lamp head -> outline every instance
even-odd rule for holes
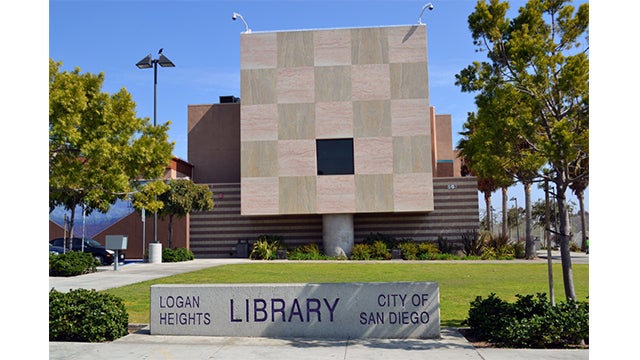
[[[153,67],[153,63],[151,54],[148,55],[137,63],[136,64],[137,67],[141,69],[149,68]]]
[[[232,15],[232,20],[236,21],[235,20],[239,17],[241,19],[245,26],[245,32],[243,33],[251,33],[251,29],[248,26],[248,25],[244,19],[242,15],[236,12],[235,11]]]
[[[425,4],[422,8],[421,12],[419,16],[418,23],[419,25],[423,25],[421,18],[424,13],[426,9],[429,9],[430,11],[434,9],[434,7],[432,3]]]

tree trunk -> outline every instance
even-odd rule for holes
[[[570,251],[570,243],[571,237],[569,233],[569,214],[566,202],[566,195],[565,197],[566,188],[561,186],[560,181],[556,181],[556,200],[558,207],[558,214],[560,222],[559,230],[560,242],[560,248],[564,286],[566,299],[577,300],[573,280],[572,265]]]
[[[503,187],[501,188],[502,192],[502,210],[503,208],[502,215],[502,234],[506,236],[508,233],[508,202],[507,187]]]
[[[486,213],[487,229],[490,233],[492,233],[492,227],[493,219],[492,221],[491,201],[491,193],[489,192],[484,192],[485,203],[487,215]]]
[[[532,237],[532,229],[531,206],[531,184],[527,182],[523,183],[525,196],[525,255],[526,259],[533,259],[537,258],[537,255],[535,247],[535,243]]]
[[[66,249],[72,250],[72,246],[73,242],[72,240],[74,236],[74,229],[75,209],[76,207],[74,203],[74,206],[70,209],[71,213],[69,223],[69,238],[64,241],[67,245],[66,244]]]
[[[173,215],[169,215],[168,236],[168,246],[171,250],[173,248],[172,239],[172,229]]]
[[[582,235],[581,238],[582,242],[581,249],[584,253],[586,250],[586,237],[587,239],[586,230],[586,219],[584,205],[584,195],[583,191],[579,191],[576,195],[577,195],[579,202],[580,209],[581,227],[581,231]]]

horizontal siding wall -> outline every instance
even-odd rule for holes
[[[239,241],[254,242],[261,234],[281,235],[285,246],[290,248],[310,243],[322,244],[322,215],[256,216],[240,216],[240,183],[208,184],[214,194],[215,208],[211,211],[190,213],[190,248],[197,258],[222,258],[234,256],[236,247]],[[463,233],[479,229],[478,199],[476,178],[462,177],[453,178],[434,178],[434,211],[429,213],[354,214],[355,241],[359,242],[371,233],[381,233],[400,238],[411,238],[416,241],[436,241],[440,236],[452,241],[459,241]]]
[[[477,182],[476,178],[462,177],[452,177],[450,178],[434,178],[434,211],[429,213],[401,213],[379,214],[354,214],[354,229],[356,242],[367,237],[370,233],[380,233],[392,236],[397,239],[404,238],[410,238],[416,241],[436,241],[440,236],[450,241],[460,241],[463,234],[470,231],[477,231],[479,227],[479,216]]]
[[[262,234],[278,235],[282,237],[286,247],[293,247],[313,242],[322,242],[322,217],[318,215],[264,216],[240,216],[240,183],[209,184],[214,195],[213,197],[215,205],[213,211],[201,212],[194,212],[190,214],[190,249],[197,258],[221,258],[234,256],[238,241],[255,241]]]

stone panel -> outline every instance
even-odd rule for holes
[[[278,109],[276,104],[266,104],[264,105],[244,105],[242,108],[242,118],[240,123],[241,141],[251,141],[274,140],[278,140]]]
[[[313,103],[305,103],[303,104],[278,104],[278,111],[279,116],[278,125],[278,138],[281,140],[308,139],[315,139],[315,107]]]
[[[354,138],[354,169],[356,174],[391,174],[393,171],[393,150],[392,139],[389,137],[370,137],[366,138]]]
[[[241,143],[241,157],[243,160],[241,164],[241,177],[273,177],[277,176],[277,141],[257,141],[253,142],[245,142]]]
[[[429,105],[425,99],[403,99],[399,100],[392,100],[390,105],[391,111],[392,125],[391,132],[392,136],[414,136],[420,134],[428,135],[430,133],[429,120]]]
[[[280,197],[279,212],[281,214],[293,214],[316,213],[316,176],[308,176],[306,177],[279,177],[279,193]]]
[[[267,104],[275,103],[277,99],[276,94],[276,69],[259,69],[257,70],[241,70],[241,91],[242,105]]]
[[[315,67],[315,101],[318,102],[343,101],[351,101],[351,66],[327,66],[325,67]]]
[[[417,26],[405,27],[392,27],[388,28],[389,58],[389,63],[402,63],[427,62],[426,42],[426,26]]]
[[[355,180],[354,175],[333,175],[329,176],[317,176],[317,212],[326,214],[331,213],[351,213],[355,212]]]
[[[352,65],[351,54],[351,32],[342,30],[327,30],[314,32],[313,38],[314,46],[314,62],[315,66]]]
[[[428,138],[425,136],[413,136],[409,137],[393,137],[393,146],[394,168],[393,173],[397,174],[406,173],[432,172],[430,152]]]
[[[389,174],[377,175],[355,175],[356,189],[356,212],[393,212],[393,175]]]
[[[390,65],[391,91],[391,99],[424,99],[429,97],[428,83],[427,62],[421,62],[417,63],[398,63]]]
[[[277,78],[276,82],[277,100],[278,104],[289,103],[313,103],[315,100],[314,67],[299,67],[297,68],[281,68],[277,69]]]
[[[391,97],[389,64],[373,64],[371,65],[354,65],[351,72],[352,74],[352,101],[358,101],[383,100],[389,100]]]
[[[398,212],[407,211],[433,211],[433,178],[430,173],[416,173],[412,174],[395,174],[393,178],[394,200],[394,211]]]
[[[315,140],[282,140],[278,142],[278,172],[279,176],[314,176],[316,173],[316,149]]]
[[[281,32],[277,33],[277,45],[278,47],[277,62],[279,68],[304,67],[314,66],[314,55],[313,32],[308,31],[291,31],[287,32]]]
[[[241,201],[241,215],[259,215],[274,214],[279,211],[279,181],[277,177],[272,177],[250,178],[245,177],[241,179],[241,195],[252,201]]]
[[[316,138],[320,139],[335,138],[350,138],[354,136],[353,107],[352,102],[318,102],[315,106],[315,116]]]
[[[352,48],[352,62],[354,65],[367,64],[387,64],[389,63],[387,31],[387,28],[362,28],[351,30]]]
[[[387,101],[359,101],[353,103],[354,129],[355,137],[370,137],[391,136],[391,120],[390,103]]]
[[[261,34],[241,35],[240,58],[241,56],[241,69],[252,69],[277,68],[277,46],[276,33],[259,33]]]

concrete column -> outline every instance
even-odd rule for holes
[[[323,244],[325,256],[343,256],[350,257],[354,242],[354,235],[353,214],[325,214],[323,217]]]

